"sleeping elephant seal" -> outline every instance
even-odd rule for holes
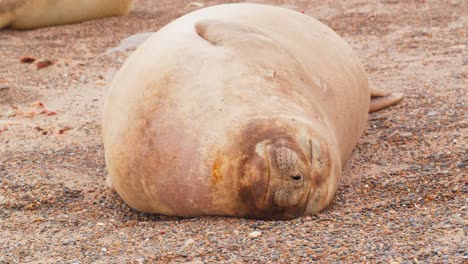
[[[318,212],[330,203],[340,179],[342,167],[365,128],[370,107],[370,93],[366,74],[356,55],[345,41],[329,28],[309,16],[287,9],[255,4],[226,4],[202,9],[179,18],[157,32],[139,47],[127,60],[114,79],[105,104],[103,118],[103,138],[106,161],[110,176],[108,182],[130,207],[143,212],[180,216],[221,215],[271,219],[287,219]],[[380,97],[374,110],[396,103],[400,96]]]
[[[17,29],[28,29],[79,22],[100,18],[112,16],[120,16],[127,15],[132,5],[133,0],[0,0],[0,28],[9,27]]]

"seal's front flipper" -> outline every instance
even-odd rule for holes
[[[403,94],[401,93],[393,93],[389,94],[382,90],[376,88],[371,84],[369,84],[370,88],[371,101],[370,104],[369,112],[375,112],[391,106],[396,104],[403,98]]]

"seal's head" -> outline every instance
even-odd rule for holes
[[[323,133],[314,133],[309,127],[298,125],[296,120],[291,126],[280,121],[261,121],[257,120],[245,129],[244,135],[237,146],[235,166],[238,181],[237,186],[240,214],[249,217],[269,219],[289,219],[304,215],[316,213],[328,205],[336,189],[340,173],[339,155],[327,139],[322,137]]]

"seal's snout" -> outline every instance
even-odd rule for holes
[[[269,168],[270,175],[268,196],[272,198],[272,204],[269,205],[283,210],[297,213],[302,212],[306,205],[310,179],[308,164],[306,155],[304,153],[297,145],[286,142],[278,142],[267,146],[266,151],[266,156]]]
[[[231,156],[231,166],[226,167],[237,168],[237,174],[241,176],[237,183],[238,200],[241,204],[238,215],[250,217],[269,219],[289,219],[317,212],[328,204],[337,182],[335,178],[340,167],[338,166],[332,170],[331,153],[334,159],[338,158],[330,144],[328,138],[321,136],[318,126],[312,128],[307,124],[295,121],[281,120],[257,120],[242,130],[237,144],[233,145],[235,155]],[[234,178],[226,175],[226,179]]]

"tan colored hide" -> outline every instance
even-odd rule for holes
[[[309,16],[283,8],[253,4],[229,4],[202,9],[181,17],[163,28],[144,43],[130,56],[113,81],[105,106],[103,118],[103,137],[110,184],[131,207],[144,212],[181,216],[222,215],[262,218],[287,219],[320,211],[330,203],[340,179],[342,166],[351,153],[366,125],[369,109],[370,93],[366,74],[356,55],[345,41],[329,28]]]
[[[0,29],[7,27],[18,29],[30,29],[42,27],[80,22],[100,18],[112,16],[120,16],[127,15],[131,8],[133,0],[0,0]]]

